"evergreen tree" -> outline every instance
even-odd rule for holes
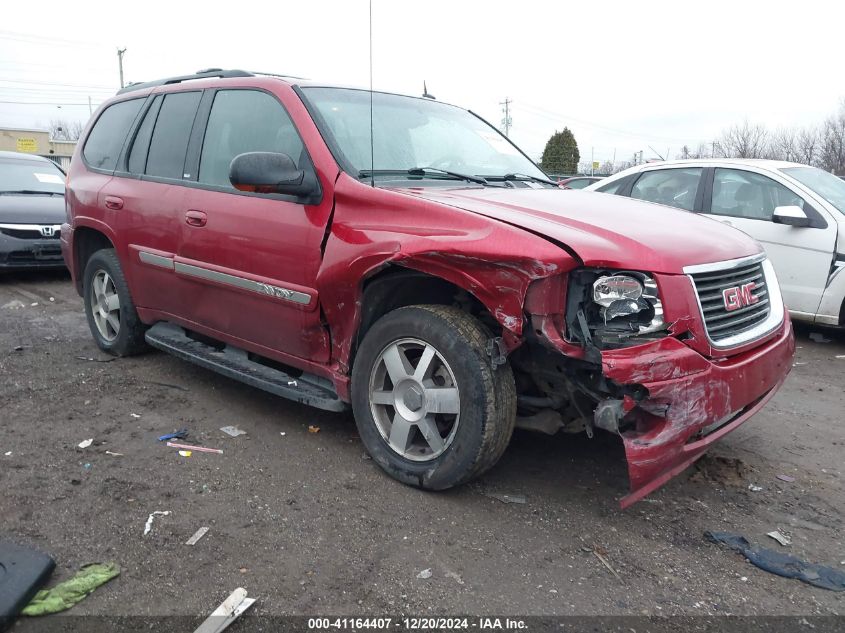
[[[555,132],[548,141],[542,155],[541,166],[547,173],[566,174],[576,174],[580,156],[577,143],[571,131],[566,126],[562,132]]]

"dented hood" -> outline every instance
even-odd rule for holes
[[[759,244],[747,235],[720,222],[685,211],[615,195],[574,190],[487,187],[454,189],[424,188],[405,189],[405,193],[493,218],[547,237],[564,244],[575,252],[587,266],[604,266],[614,268],[632,268],[659,273],[680,274],[684,266],[734,259],[762,252]]]

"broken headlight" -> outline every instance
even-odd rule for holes
[[[591,341],[598,348],[603,349],[633,345],[664,336],[666,326],[663,320],[663,309],[656,282],[652,276],[643,272],[593,269],[580,269],[571,275],[567,307],[567,321],[571,335],[583,342]]]

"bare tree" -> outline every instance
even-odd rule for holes
[[[54,140],[65,141],[77,141],[83,132],[84,126],[80,121],[69,121],[62,119],[52,119],[49,125],[50,138]]]
[[[781,160],[793,162],[797,161],[800,153],[798,143],[798,132],[793,128],[779,128],[779,129],[771,135],[768,152],[768,157],[777,160]]]
[[[798,131],[796,139],[797,153],[796,162],[811,165],[815,165],[818,159],[819,133],[818,129],[810,127],[806,127]]]
[[[838,113],[828,118],[823,124],[820,132],[818,161],[820,167],[837,175],[845,175],[845,103],[844,101]]]
[[[734,126],[724,131],[721,138],[715,145],[715,153],[722,157],[749,158],[761,158],[766,155],[768,143],[768,133],[765,127],[761,125],[753,125],[746,119],[742,125]]]

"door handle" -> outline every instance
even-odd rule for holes
[[[190,226],[201,227],[205,226],[207,222],[207,216],[204,212],[196,210],[190,210],[186,212],[185,221]]]
[[[114,196],[107,195],[105,198],[105,204],[106,208],[114,210],[119,210],[123,208],[124,202],[122,198]]]

